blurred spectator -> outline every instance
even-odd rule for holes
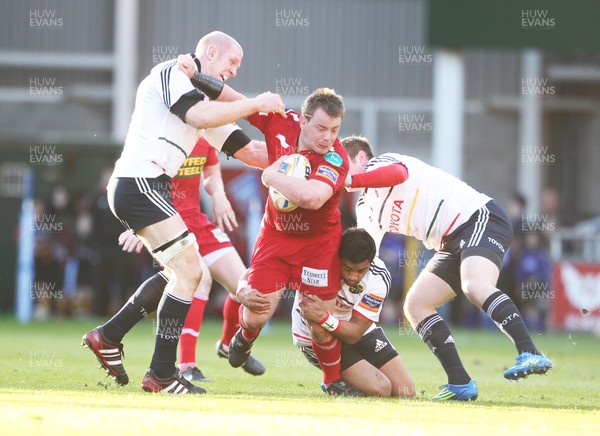
[[[520,264],[524,235],[524,230],[527,228],[525,211],[527,204],[524,196],[517,192],[513,192],[507,208],[507,213],[513,228],[513,238],[510,246],[508,249],[503,262],[503,266],[498,279],[497,287],[509,296],[521,311],[520,296],[516,289],[517,280],[517,273]]]
[[[542,247],[540,234],[536,232],[531,232],[526,235],[517,274],[517,285],[520,290],[521,296],[521,312],[528,328],[537,331],[545,331],[547,318],[550,308],[550,303],[552,299],[551,280],[551,260],[547,251]]]

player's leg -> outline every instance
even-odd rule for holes
[[[416,391],[414,383],[409,373],[400,356],[396,356],[378,369],[387,376],[391,383],[391,397],[414,398],[416,394]]]
[[[344,369],[341,373],[344,380],[361,391],[367,396],[390,397],[392,390],[392,384],[388,377],[381,371],[365,360],[361,359],[348,368]]]
[[[474,383],[466,371],[461,361],[453,338],[447,324],[437,313],[437,308],[455,297],[455,293],[450,285],[435,274],[427,269],[421,272],[409,290],[404,305],[404,312],[413,327],[443,367],[448,379],[448,386],[433,399],[438,400],[452,399],[469,400],[477,398],[476,387],[469,386]],[[427,268],[439,267],[436,257],[441,253],[436,253]]]
[[[239,279],[246,270],[246,266],[243,263],[238,253],[232,248],[210,264],[209,268],[212,276],[218,282],[227,290],[229,294],[223,312],[224,322],[221,341],[225,346],[228,346],[234,334],[239,328],[239,308],[241,304],[235,297],[237,287]]]
[[[149,376],[155,376],[154,385],[161,389],[161,382],[169,383],[170,388],[177,388],[177,393],[204,392],[201,388],[195,389],[175,371],[176,348],[180,333],[180,328],[189,306],[188,302],[200,278],[199,264],[193,237],[188,236],[186,227],[170,201],[170,179],[164,175],[155,179],[129,178],[112,179],[107,188],[109,204],[113,213],[127,227],[133,229],[156,259],[166,267],[165,273],[170,279],[157,305],[158,318],[157,341],[152,365],[144,380]],[[101,346],[100,334],[92,335],[93,341],[87,342],[89,334],[83,337],[83,341],[96,355],[105,369],[110,369],[111,362],[107,362],[104,356],[112,353],[120,359],[111,364],[121,364],[120,358],[122,354],[120,348],[110,349]],[[138,314],[123,312],[123,318],[133,317],[126,329],[136,322],[135,318]],[[155,365],[162,376],[153,373]],[[169,331],[166,336],[164,324],[168,325]]]
[[[271,318],[276,309],[284,289],[283,288],[278,291],[270,293],[265,295],[270,303],[270,311],[263,313],[256,313],[244,306],[240,306],[239,318],[240,322],[240,328],[233,337],[230,343],[228,353],[228,360],[231,366],[236,367],[240,367],[246,363],[250,355],[252,345],[259,335],[261,330]]]
[[[212,285],[212,279],[208,267],[201,257],[202,278],[193,298],[190,308],[185,320],[179,343],[179,368],[183,377],[192,382],[204,382],[209,381],[196,365],[196,351],[197,341],[202,323],[203,316]]]
[[[177,357],[177,348],[184,322],[192,302],[193,296],[199,284],[202,274],[200,259],[193,235],[188,233],[187,229],[181,217],[177,214],[167,219],[144,228],[137,232],[140,238],[152,252],[154,257],[162,264],[169,273],[170,280],[165,289],[157,310],[157,323],[155,348],[150,367],[142,383],[142,387],[147,391],[158,392],[182,393],[193,392],[202,393],[203,389],[195,387],[180,376],[175,364]]]
[[[240,328],[239,319],[239,313],[241,304],[235,296],[237,286],[239,279],[245,271],[246,268],[237,252],[232,246],[228,249],[223,249],[222,255],[211,260],[209,267],[210,272],[213,278],[223,286],[229,293],[226,299],[223,309],[223,327],[221,339],[217,342],[216,346],[217,354],[221,357],[228,358],[229,345],[233,336]],[[265,368],[263,364],[251,355],[242,366],[245,371],[253,375],[261,375],[265,373]]]
[[[516,380],[525,377],[529,374],[543,374],[553,367],[550,360],[541,354],[535,346],[521,315],[516,306],[509,296],[496,288],[498,278],[505,252],[511,242],[512,230],[509,220],[499,204],[493,200],[480,210],[480,226],[474,228],[468,244],[461,250],[461,265],[460,270],[462,290],[470,301],[483,310],[513,342],[519,354],[515,366],[507,370],[504,375],[507,379]]]
[[[385,374],[364,358],[357,344],[349,344],[345,343],[342,345],[341,358],[341,374],[344,380],[359,390],[367,396],[371,396],[390,397],[392,390],[392,383]]]
[[[156,310],[168,281],[165,271],[160,271],[145,281],[114,316],[104,324],[92,330],[83,337],[82,343],[94,352],[108,374],[113,376],[117,384],[122,385],[128,384],[129,378],[122,363],[123,355],[123,346],[121,342],[126,333],[130,331],[132,327],[149,314]]]
[[[461,274],[464,293],[471,301],[485,312],[495,322],[499,329],[509,337],[516,347],[518,354],[516,361],[516,365],[505,371],[504,375],[507,379],[516,380],[523,378],[530,374],[543,374],[553,367],[551,361],[537,349],[518,309],[509,296],[495,287],[499,272],[498,267],[490,260],[480,256],[469,256],[462,261],[461,268]]]
[[[288,239],[266,233],[264,225],[260,231],[256,241],[249,270],[247,276],[247,286],[252,289],[256,289],[265,295],[270,304],[270,309],[264,313],[257,313],[244,306],[240,306],[240,328],[233,337],[229,346],[228,361],[232,367],[241,367],[248,359],[252,345],[258,336],[262,328],[272,316],[276,308],[283,290],[286,289],[292,278],[288,261],[296,255],[301,244],[291,244]]]
[[[326,387],[335,390],[337,382],[342,378],[341,373],[341,356],[342,342],[333,336],[318,324],[308,322],[313,349],[323,373],[323,382]],[[323,301],[325,310],[330,313],[334,312],[337,293],[336,291],[336,297],[327,299]]]
[[[382,372],[390,382],[390,395],[396,397],[411,398],[415,396],[415,385],[409,373],[397,352],[381,327],[378,327],[363,336],[354,346],[361,358],[366,360],[372,367]],[[347,359],[346,344],[342,349],[342,369],[345,369]]]

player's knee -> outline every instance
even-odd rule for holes
[[[392,384],[388,378],[384,374],[379,372],[375,375],[375,379],[374,383],[370,384],[368,388],[366,389],[365,394],[369,396],[390,397],[392,393]]]
[[[478,281],[472,280],[467,279],[462,281],[461,285],[464,295],[472,302],[476,304],[482,299],[482,295],[485,293],[486,285]]]
[[[246,308],[244,308],[242,320],[245,328],[249,330],[253,330],[260,329],[264,327],[268,321],[270,317],[265,314],[257,314],[253,312]]]

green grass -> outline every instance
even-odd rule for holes
[[[479,386],[480,396],[475,403],[433,403],[428,401],[445,381],[442,369],[417,336],[404,334],[406,329],[387,329],[388,335],[398,350],[416,382],[418,394],[417,400],[336,398],[324,395],[319,389],[320,373],[308,364],[292,344],[289,325],[281,322],[262,334],[252,352],[268,366],[265,376],[254,377],[231,367],[214,353],[214,344],[220,334],[220,323],[208,322],[203,325],[198,347],[199,366],[214,382],[203,385],[209,393],[201,396],[149,395],[140,390],[139,384],[149,362],[153,347],[153,322],[142,322],[125,339],[126,365],[131,381],[127,387],[118,387],[98,369],[93,354],[79,346],[81,335],[97,324],[93,322],[52,321],[22,326],[9,319],[0,319],[0,433],[52,434],[173,433],[193,430],[202,433],[257,434],[292,434],[325,432],[333,434],[430,434],[435,431],[495,434],[518,434],[542,431],[546,434],[597,434],[600,429],[600,340],[589,335],[561,333],[535,335],[536,344],[553,359],[555,367],[547,376],[532,376],[519,383],[505,381],[501,372],[514,362],[514,348],[505,336],[496,331],[455,331],[454,335],[466,367]]]

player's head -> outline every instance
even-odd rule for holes
[[[344,231],[338,252],[340,258],[342,278],[347,285],[351,286],[357,286],[369,270],[370,265],[376,254],[376,245],[373,239],[366,230],[359,228],[349,228]]]
[[[343,138],[341,142],[347,153],[350,165],[349,174],[355,174],[364,172],[367,164],[370,159],[374,157],[373,151],[368,141],[368,139],[362,136],[354,135]]]
[[[301,132],[299,140],[300,149],[308,149],[320,154],[325,154],[330,150],[338,134],[345,111],[342,97],[336,94],[334,90],[327,88],[319,88],[307,97],[302,106],[302,115],[300,119]]]
[[[243,56],[243,51],[241,45],[231,36],[219,31],[214,31],[202,37],[198,42],[195,53],[201,63],[203,73],[213,77],[221,79],[225,81],[233,77],[237,74],[237,70],[240,68]]]

